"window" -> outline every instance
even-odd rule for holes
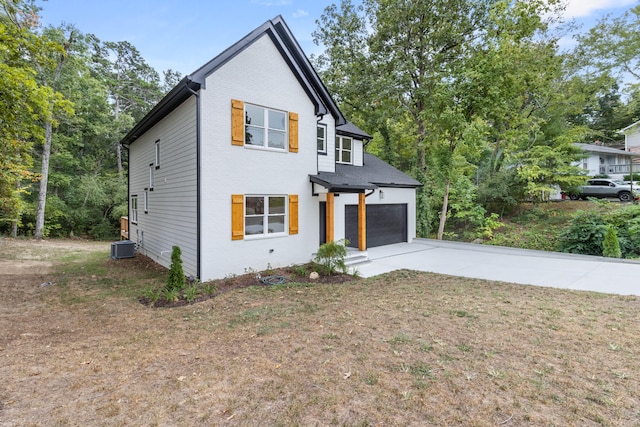
[[[138,222],[138,200],[137,195],[133,195],[131,196],[130,205],[130,218],[131,222],[135,224],[136,223]]]
[[[144,197],[143,201],[144,207],[144,212],[147,213],[148,213],[148,192],[146,189],[144,192]]]
[[[336,162],[343,163],[352,164],[352,139],[347,137],[337,136],[336,139]]]
[[[154,164],[150,164],[149,167],[149,190],[153,191],[154,186],[154,182],[155,178],[154,179],[155,172],[155,168]]]
[[[297,194],[267,196],[263,195],[255,195],[231,194],[231,228],[232,240],[242,240],[246,237],[255,236],[283,235],[288,232],[289,236],[299,234],[298,208],[299,198]],[[288,230],[284,227],[288,221]]]
[[[326,154],[327,150],[326,143],[326,129],[327,129],[326,125],[321,124],[317,124],[317,151],[320,153]]]
[[[155,167],[156,169],[160,168],[160,140],[157,140],[155,143]]]
[[[282,196],[247,196],[245,199],[245,235],[267,235],[285,232],[285,218],[286,214],[285,203],[286,197]]]
[[[286,131],[287,118],[287,114],[282,111],[273,110],[248,104],[245,104],[245,145],[255,146],[285,150],[288,139]]]

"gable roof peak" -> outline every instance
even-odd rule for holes
[[[122,139],[121,144],[129,144],[152,127],[192,95],[205,88],[207,77],[247,48],[264,35],[268,35],[315,107],[315,113],[319,116],[330,114],[334,117],[337,126],[347,122],[344,116],[331,96],[328,90],[306,56],[281,15],[275,17],[267,21],[190,74],[185,77]]]

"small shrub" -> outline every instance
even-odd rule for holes
[[[586,212],[580,211],[574,217],[567,228],[562,231],[559,240],[559,250],[563,252],[588,255],[602,255],[602,245],[607,227],[606,223],[600,215],[594,212]]]
[[[183,295],[186,301],[190,303],[193,302],[198,294],[198,285],[199,284],[195,283],[185,288],[184,295]]]
[[[161,291],[157,288],[149,284],[150,285],[147,285],[143,291],[143,296],[151,305],[155,304],[158,300],[160,296]]]
[[[320,265],[321,269],[324,274],[330,274],[335,271],[346,273],[348,269],[345,263],[345,259],[347,254],[346,246],[348,242],[345,238],[338,241],[328,242],[320,246],[316,255],[315,261]]]
[[[309,273],[304,265],[296,265],[291,268],[293,273],[300,277],[307,277]]]
[[[180,296],[180,291],[177,289],[171,289],[167,287],[166,287],[162,289],[162,294],[166,300],[166,301],[171,303],[174,302],[178,301]]]
[[[614,227],[610,225],[608,228],[604,238],[603,247],[603,256],[607,257],[616,258],[621,258],[622,255],[620,246],[616,232]]]
[[[168,280],[166,288],[170,290],[176,290],[180,291],[184,288],[185,284],[185,277],[181,257],[181,249],[177,246],[173,246],[172,250],[171,259],[171,263],[168,278]]]
[[[217,293],[217,287],[213,284],[208,282],[202,284],[203,293],[206,295],[213,295],[216,291]]]

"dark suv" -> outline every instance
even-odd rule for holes
[[[586,185],[578,188],[579,192],[570,194],[570,198],[573,200],[584,199],[588,197],[605,198],[611,198],[615,197],[622,201],[631,201],[635,198],[638,188],[634,185],[632,190],[631,184],[626,184],[621,181],[609,179],[594,178],[588,181]]]

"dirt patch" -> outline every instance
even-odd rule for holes
[[[467,425],[535,426],[544,425],[636,425],[640,415],[640,367],[639,363],[640,302],[638,298],[517,285],[403,271],[371,279],[321,285],[294,283],[284,286],[257,286],[229,289],[217,297],[198,304],[166,310],[142,306],[137,299],[145,287],[164,284],[166,272],[138,259],[110,260],[108,244],[96,252],[61,247],[58,255],[45,251],[46,261],[54,264],[52,273],[0,274],[0,423],[1,427],[53,425],[191,425],[195,426],[330,425],[462,426]],[[32,262],[10,252],[4,240],[0,259]],[[45,278],[52,278],[53,286],[40,287]]]

